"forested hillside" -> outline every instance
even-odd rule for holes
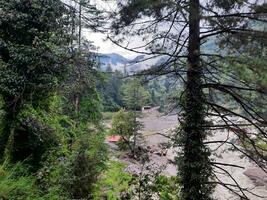
[[[250,0],[122,0],[0,0],[0,200],[67,200],[71,199],[120,200],[182,200],[267,199],[267,21],[267,5],[266,1]]]

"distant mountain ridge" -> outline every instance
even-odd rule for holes
[[[109,54],[100,54],[99,57],[100,66],[101,70],[105,71],[110,67],[113,71],[117,70],[123,72],[132,73],[136,72],[153,67],[154,66],[161,64],[165,61],[166,61],[166,56],[156,57],[158,58],[152,58],[152,56],[144,55],[143,54],[139,55],[132,59],[125,58],[125,57],[117,53],[111,53]],[[213,39],[208,41],[201,46],[202,51],[206,53],[214,53],[218,52],[220,48],[218,46],[216,43],[216,39],[214,37]]]
[[[157,63],[157,60],[153,59],[147,59],[150,57],[146,55],[139,55],[132,59],[125,58],[125,57],[119,54],[115,53],[111,53],[109,54],[103,54],[99,55],[100,68],[105,71],[106,70],[107,70],[110,66],[113,71],[117,70],[123,72],[126,70],[128,73],[132,73],[135,72],[149,68]]]
[[[130,62],[130,60],[126,58],[119,54],[115,53],[111,53],[109,54],[101,54],[100,57],[100,61],[102,65],[102,63],[104,64],[108,64],[108,63],[113,65],[122,64],[126,64]]]

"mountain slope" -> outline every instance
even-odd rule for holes
[[[106,70],[110,67],[113,71],[117,70],[123,72],[124,72],[126,69],[127,73],[132,73],[143,70],[149,68],[157,63],[159,59],[149,59],[150,57],[146,55],[139,55],[137,56],[133,59],[128,59],[124,57],[121,55],[114,53],[110,53],[112,54],[102,54],[99,56],[100,68],[105,71]]]

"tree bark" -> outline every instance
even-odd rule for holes
[[[79,20],[78,35],[78,42],[79,50],[81,47],[81,40],[82,26],[82,5],[83,1],[81,0],[79,2]]]
[[[201,86],[203,69],[200,60],[200,5],[199,0],[189,0],[189,36],[188,59],[187,78],[185,102],[184,108],[185,114],[184,118],[182,142],[184,147],[179,167],[182,189],[182,198],[185,200],[208,200],[210,195],[212,192],[210,187],[204,184],[210,179],[211,169],[209,163],[209,152],[203,143],[205,136],[205,132],[203,128],[204,120],[204,95]]]

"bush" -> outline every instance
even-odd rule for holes
[[[142,127],[142,123],[137,120],[137,113],[135,112],[126,112],[126,111],[122,109],[114,115],[112,119],[112,128],[111,132],[115,135],[120,135],[122,139],[121,140],[119,144],[119,147],[123,149],[128,148],[131,152],[132,156],[135,157],[136,146],[136,142],[139,137],[139,139],[143,136],[138,132],[141,128]]]
[[[113,116],[115,113],[113,112],[104,112],[102,113],[103,117],[103,120],[111,120]]]
[[[153,190],[158,193],[161,200],[179,200],[180,198],[178,197],[180,192],[179,189],[179,185],[177,184],[176,177],[169,177],[171,178],[161,175],[157,177],[156,178]]]
[[[12,165],[5,163],[1,165],[0,166],[0,199],[15,200],[40,200],[61,199],[65,199],[63,195],[57,191],[50,190],[45,192],[45,193],[39,188],[37,184],[36,185],[37,180],[35,176],[29,175],[27,174],[28,169],[24,164],[20,163],[16,163],[15,165]]]
[[[95,133],[91,133],[91,135],[85,135],[79,139],[75,145],[76,147],[72,156],[71,157],[70,165],[68,171],[67,176],[70,177],[69,181],[65,185],[68,191],[70,191],[72,198],[91,198],[93,189],[93,185],[97,180],[102,171],[105,169],[105,164],[107,157],[106,147],[103,142],[104,138],[99,134]]]
[[[34,195],[38,194],[38,191],[34,184],[35,183],[35,179],[31,176],[26,176],[28,175],[24,174],[25,169],[23,167],[21,163],[17,163],[17,164],[12,167],[11,167],[6,164],[2,164],[0,167],[0,199],[13,199],[20,200],[29,199]]]
[[[46,151],[50,150],[49,149],[58,145],[59,141],[52,126],[48,123],[48,119],[53,117],[48,113],[44,111],[40,110],[33,109],[32,107],[27,107],[18,115],[18,119],[15,128],[14,126],[13,146],[10,150],[11,154],[11,160],[14,162],[23,161],[27,158],[26,162],[30,164],[32,169],[35,170],[39,168],[41,160]]]
[[[92,199],[99,200],[105,199],[110,200],[115,200],[119,199],[120,195],[125,192],[130,194],[130,183],[132,180],[132,176],[124,171],[125,167],[125,165],[119,162],[115,161],[110,161],[107,165],[107,169],[102,175],[99,181],[95,184],[94,191],[94,198]]]

